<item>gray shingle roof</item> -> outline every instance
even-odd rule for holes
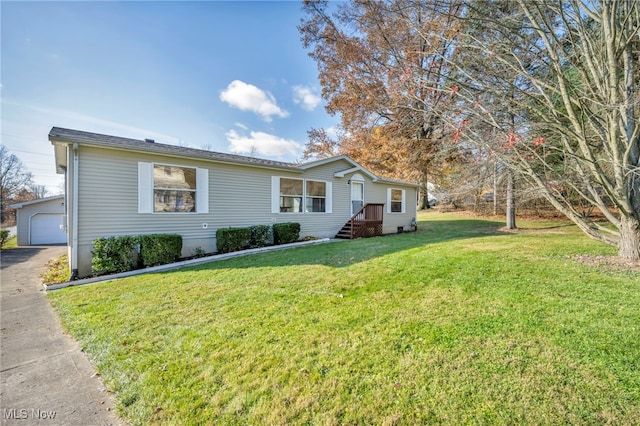
[[[58,142],[77,143],[92,146],[98,146],[108,148],[186,157],[210,161],[241,164],[257,167],[281,169],[289,171],[302,172],[307,169],[333,161],[344,159],[363,170],[366,170],[352,159],[344,155],[303,164],[297,164],[211,151],[153,142],[149,140],[141,140],[108,135],[57,127],[53,127],[49,134],[49,140],[53,143]],[[413,186],[419,186],[412,183],[395,180],[377,176],[367,170],[371,177],[376,176],[378,181]]]
[[[138,151],[195,158],[205,160],[252,165],[258,167],[276,168],[297,171],[302,171],[296,164],[231,154],[217,152],[180,146],[158,143],[146,140],[140,140],[69,129],[56,127],[53,127],[49,134],[49,140],[53,142],[59,141],[66,142],[75,142],[80,144]]]
[[[55,196],[51,196],[37,199],[28,201],[21,202],[9,205],[9,207],[17,209],[25,206],[46,202],[57,199],[64,200],[64,195],[53,195]]]

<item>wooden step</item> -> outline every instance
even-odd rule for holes
[[[351,239],[351,228],[349,223],[346,223],[336,235],[335,238],[346,239]]]

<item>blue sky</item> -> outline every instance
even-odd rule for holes
[[[55,126],[134,138],[151,138],[160,142],[288,161],[298,161],[307,138],[307,130],[320,127],[331,128],[338,120],[326,113],[321,99],[316,66],[304,50],[296,27],[303,15],[299,1],[261,2],[227,2],[205,1],[183,2],[146,1],[127,2],[33,2],[1,1],[1,125],[2,144],[21,159],[37,184],[46,185],[51,195],[61,192],[62,177],[55,174],[53,149],[47,138],[50,127]]]

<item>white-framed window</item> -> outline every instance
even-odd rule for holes
[[[329,182],[318,180],[272,176],[272,213],[331,213],[331,202],[332,184]]]
[[[326,195],[327,197],[326,189],[327,183],[323,181],[306,180],[305,212],[326,212]]]
[[[144,162],[138,162],[138,213],[208,213],[208,170],[196,167]]]
[[[280,207],[279,211],[282,213],[297,213],[302,212],[302,202],[304,194],[303,188],[304,186],[304,180],[302,179],[280,178]]]
[[[387,213],[405,213],[406,196],[406,192],[404,189],[388,188],[387,193]]]

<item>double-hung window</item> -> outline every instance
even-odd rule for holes
[[[195,212],[196,192],[196,168],[182,167],[155,164],[153,172],[154,212],[158,213],[163,212]]]
[[[306,180],[306,212],[326,212],[326,182],[318,181]]]
[[[388,188],[387,199],[387,213],[405,213],[405,190],[402,189]]]
[[[300,179],[280,178],[280,212],[302,212],[303,186],[304,181]]]
[[[208,170],[194,167],[138,162],[138,206],[139,213],[208,213]]]
[[[331,182],[306,179],[289,178],[274,176],[272,178],[272,213],[331,213]]]

